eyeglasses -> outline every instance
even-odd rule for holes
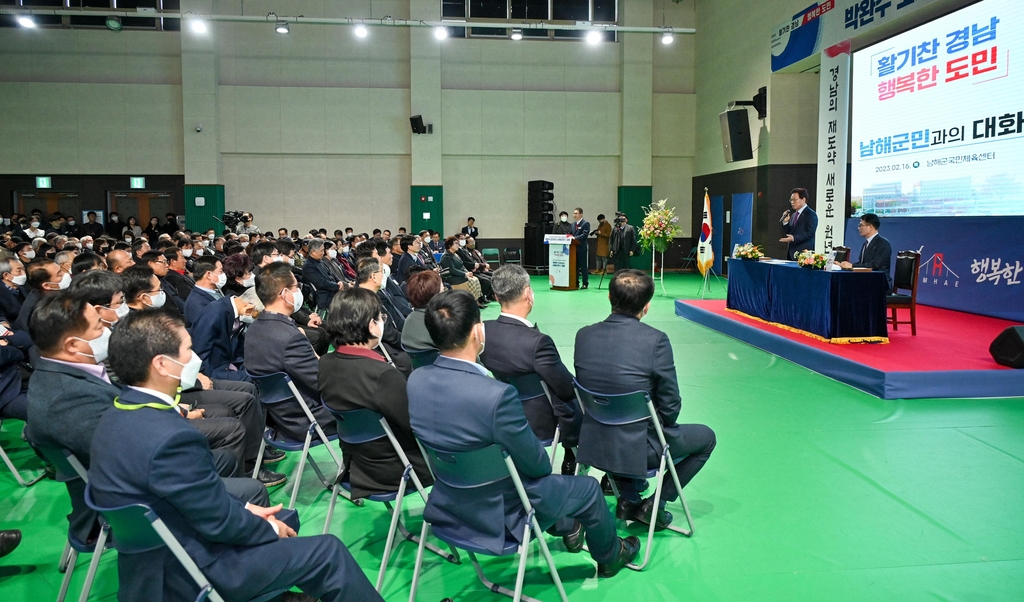
[[[385,313],[379,314],[379,318],[382,323],[387,323],[389,319],[389,315]]]

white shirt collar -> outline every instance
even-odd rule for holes
[[[510,314],[512,313],[501,312],[500,315],[506,317],[516,320],[522,323],[528,327],[533,328],[534,324],[529,320],[525,318],[516,315]]]
[[[146,388],[128,385],[128,388],[136,390],[160,399],[172,407],[176,407],[175,399],[161,392]]]
[[[459,358],[444,356],[451,360],[462,362],[471,366],[483,376],[488,376],[487,370],[481,365],[475,362],[472,362]]]
[[[872,235],[866,239],[866,244],[870,244],[871,241],[877,236],[877,232],[874,232],[876,233]]]

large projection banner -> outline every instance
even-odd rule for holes
[[[851,193],[854,215],[870,212],[885,217],[945,216],[995,216],[1024,215],[1024,98],[1024,72],[1018,62],[1024,59],[1024,3],[1020,0],[985,0],[855,53],[852,72]]]

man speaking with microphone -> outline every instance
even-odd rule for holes
[[[795,259],[797,254],[805,250],[813,250],[815,246],[815,237],[818,221],[817,215],[807,204],[807,190],[803,188],[796,188],[791,191],[790,201],[792,209],[785,211],[780,220],[784,235],[779,241],[788,243],[787,257],[790,261]]]

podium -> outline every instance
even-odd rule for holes
[[[552,290],[578,290],[576,258],[576,249],[579,243],[571,234],[549,234],[544,236],[544,244],[548,245],[549,263],[549,280]]]

